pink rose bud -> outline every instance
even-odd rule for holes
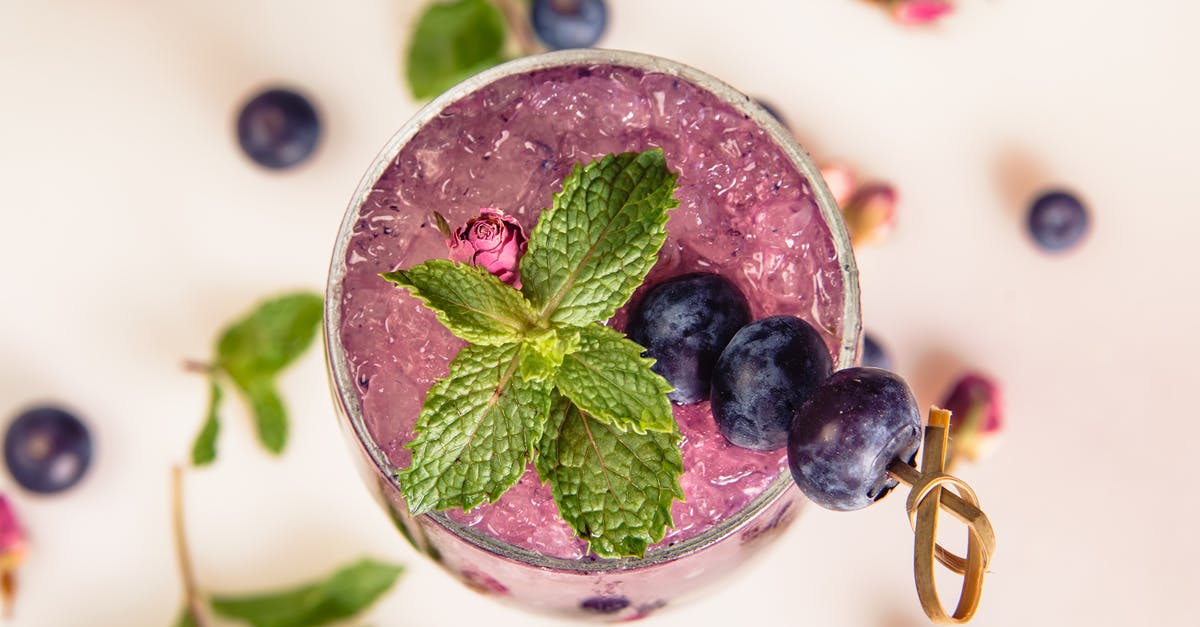
[[[450,259],[483,268],[515,288],[520,289],[519,262],[527,247],[528,242],[525,232],[517,220],[499,209],[482,208],[478,217],[471,219],[447,237],[447,244],[450,250]]]
[[[852,167],[844,163],[834,162],[820,166],[820,172],[838,206],[843,207],[851,197],[857,185],[856,173]]]
[[[905,24],[916,25],[928,24],[953,11],[953,4],[948,0],[893,0],[891,4],[892,15],[898,21]]]
[[[951,411],[950,440],[951,456],[976,461],[984,459],[994,448],[1003,426],[1003,405],[999,388],[995,382],[982,374],[968,373],[959,379],[943,402],[942,407]]]
[[[884,183],[874,183],[859,188],[842,208],[844,220],[853,244],[860,245],[880,241],[888,235],[894,226],[897,195],[893,187]]]
[[[6,617],[10,613],[16,590],[16,578],[15,571],[24,559],[26,550],[24,532],[8,501],[4,496],[0,494],[0,594]]]

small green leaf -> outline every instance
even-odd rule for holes
[[[610,318],[617,309],[626,302],[657,260],[657,254],[666,238],[667,211],[679,205],[674,196],[676,175],[668,169],[661,148],[644,152],[610,155],[596,162],[576,167],[564,181],[562,191],[554,197],[553,207],[543,212],[531,233],[527,251],[520,263],[524,292],[542,320],[556,325],[581,325]]]
[[[561,363],[561,358],[556,362],[550,357],[537,350],[531,342],[522,342],[520,346],[520,351],[518,355],[519,365],[519,376],[525,381],[552,381]]]
[[[429,5],[418,19],[407,54],[407,76],[410,88],[415,98],[421,99],[433,97],[469,76],[505,61],[502,52],[506,36],[504,17],[488,0],[455,0],[448,2],[439,2]]]
[[[315,627],[351,617],[367,608],[392,587],[403,570],[400,566],[364,559],[341,569],[327,579],[288,590],[258,596],[240,597],[215,596],[210,600],[214,611],[228,618],[244,621],[255,627]]]
[[[181,611],[179,616],[175,622],[173,627],[198,627],[199,623],[190,606],[185,604]]]
[[[534,322],[534,311],[519,291],[507,285],[486,270],[444,259],[435,259],[419,264],[408,269],[382,274],[383,278],[406,289],[434,312],[443,325],[455,335],[474,344],[497,345],[519,341]]]
[[[285,445],[288,431],[286,410],[275,388],[274,377],[284,368],[297,358],[313,341],[323,314],[321,296],[309,293],[292,293],[266,301],[224,330],[217,344],[217,367],[226,372],[251,405],[261,442],[272,453],[281,453]]]
[[[683,470],[678,431],[639,434],[631,431],[622,431],[582,412],[566,398],[555,394],[548,424],[538,448],[535,466],[542,481],[549,482],[561,515],[580,537],[588,541],[590,550],[602,557],[642,557],[648,546],[663,539],[666,527],[673,525],[670,509],[673,499],[683,500],[684,496],[679,480]]]
[[[222,390],[215,376],[210,378],[210,394],[206,420],[194,443],[192,450],[192,463],[196,466],[204,466],[214,461],[216,457],[216,441],[220,428],[218,411],[222,396]]]
[[[275,388],[273,380],[268,379],[255,379],[250,381],[246,387],[239,386],[249,401],[253,412],[260,441],[267,450],[279,455],[285,447],[289,429],[287,415],[284,405]]]
[[[577,350],[565,357],[556,374],[555,384],[559,391],[587,413],[622,430],[670,432],[677,428],[670,403],[666,396],[673,388],[665,379],[651,370],[652,360],[641,356],[645,349],[609,327],[595,323],[580,328],[580,342]]]
[[[398,475],[412,515],[455,507],[469,509],[486,501],[494,501],[521,477],[531,456],[533,444],[541,437],[549,407],[551,381],[526,380],[519,376],[519,343],[499,346],[465,346],[451,363],[449,376],[436,382],[429,390],[416,424],[417,436],[406,445],[414,452],[411,466]]]
[[[217,346],[217,365],[234,379],[243,381],[275,375],[301,354],[313,341],[323,315],[323,304],[320,296],[309,293],[292,293],[266,301],[248,314],[235,322],[222,333]]]

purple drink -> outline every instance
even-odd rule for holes
[[[787,478],[785,451],[757,452],[730,446],[716,430],[707,402],[674,408],[683,437],[685,501],[672,506],[675,528],[641,560],[597,560],[558,515],[550,492],[530,466],[521,482],[496,502],[475,509],[410,519],[390,475],[411,461],[406,444],[430,384],[448,373],[448,364],[462,345],[421,304],[377,275],[448,254],[444,240],[431,219],[433,209],[459,225],[484,207],[502,208],[531,229],[573,165],[614,153],[662,147],[669,167],[679,174],[676,196],[680,203],[668,222],[668,239],[645,283],[609,324],[623,331],[628,311],[648,288],[669,277],[700,270],[720,273],[738,285],[749,300],[755,318],[784,312],[804,317],[821,332],[840,367],[851,363],[858,334],[857,290],[853,261],[835,208],[810,162],[775,123],[738,93],[697,72],[660,59],[605,51],[572,51],[521,60],[476,77],[431,104],[392,141],[364,180],[344,222],[331,272],[326,334],[338,398],[376,473],[375,480],[406,535],[469,583],[543,608],[629,616],[659,605],[707,578],[698,575],[678,582],[678,573],[721,572],[765,530],[791,518],[799,497]]]

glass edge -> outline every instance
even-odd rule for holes
[[[842,338],[836,365],[837,370],[854,365],[861,328],[858,270],[840,211],[810,155],[799,144],[795,137],[750,97],[721,80],[688,65],[643,53],[605,49],[584,49],[553,52],[516,59],[484,71],[460,83],[419,109],[384,145],[357,186],[338,231],[327,280],[323,331],[327,365],[332,375],[333,400],[349,420],[358,441],[377,468],[397,490],[396,469],[370,435],[346,364],[340,333],[342,286],[347,248],[359,208],[373,190],[373,185],[416,132],[448,105],[505,76],[562,66],[586,64],[610,64],[678,76],[715,93],[765,130],[812,186],[819,209],[834,241],[843,280]],[[549,557],[490,537],[456,522],[440,512],[428,515],[430,519],[454,534],[491,553],[542,568],[579,572],[595,572],[641,568],[672,561],[714,544],[738,532],[760,512],[774,504],[794,484],[785,470],[757,497],[735,515],[704,532],[676,544],[649,551],[644,558],[598,559],[594,561]]]

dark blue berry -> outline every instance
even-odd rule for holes
[[[917,403],[907,384],[895,374],[882,369],[858,367],[837,371],[815,390],[811,398],[802,406],[791,427],[788,442],[788,460],[793,479],[809,499],[825,508],[844,511],[861,509],[885,496],[897,484],[887,473],[887,467],[895,460],[912,462],[920,443],[921,425]]]
[[[864,332],[863,337],[862,366],[889,370],[893,367],[890,357],[882,345],[878,343],[871,333]]]
[[[764,100],[760,99],[756,99],[755,102],[763,109],[774,118],[785,128],[789,128],[789,125],[787,121],[776,107]]]
[[[618,612],[624,609],[630,605],[630,601],[626,598],[622,596],[598,596],[588,598],[580,603],[580,607],[587,611],[602,614],[609,614]]]
[[[604,0],[534,0],[531,7],[531,18],[534,31],[537,36],[548,48],[555,49],[586,48],[595,45],[605,30],[607,21],[607,8]]]
[[[86,473],[92,459],[92,441],[88,429],[75,415],[56,407],[45,406],[31,409],[20,414],[10,425],[5,436],[4,446],[5,462],[14,479],[24,488],[32,492],[47,494],[61,492],[75,485]]]
[[[257,163],[267,168],[282,169],[294,166],[306,160],[313,152],[319,140],[321,128],[319,117],[316,110],[309,100],[300,94],[286,89],[270,89],[255,96],[245,104],[238,117],[237,130],[239,143],[247,155]]]
[[[786,445],[789,427],[796,412],[822,380],[828,377],[832,369],[832,361],[828,350],[819,333],[805,321],[797,317],[782,315],[763,319],[745,326],[733,337],[718,360],[713,374],[712,389],[712,413],[719,429],[726,439],[737,446],[760,450],[773,450]]]
[[[748,302],[738,288],[726,279],[716,274],[695,273],[678,276],[657,285],[646,294],[631,317],[628,326],[628,336],[646,349],[645,356],[656,360],[652,368],[676,388],[667,396],[674,402],[683,404],[697,402],[708,398],[714,365],[728,342],[751,318]]]
[[[1035,242],[1043,249],[1049,251],[1062,251],[1071,248],[1081,241],[1088,230],[1090,221],[1087,209],[1077,197],[1068,192],[1056,190],[1044,193],[1037,198],[1030,207],[1027,226]]]

